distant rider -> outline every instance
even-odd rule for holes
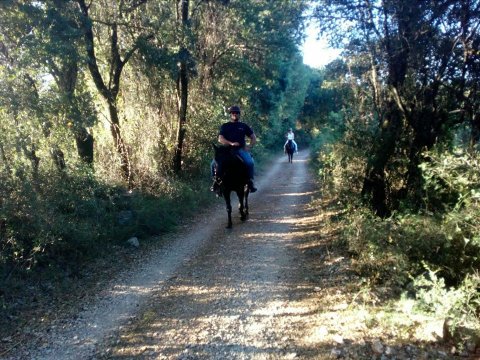
[[[232,106],[228,109],[230,114],[230,121],[221,125],[219,132],[218,140],[221,144],[234,147],[237,151],[239,156],[241,157],[247,168],[249,179],[248,186],[251,193],[258,191],[253,182],[254,176],[254,162],[252,156],[248,150],[256,144],[256,137],[251,127],[240,121],[240,108],[237,106]],[[218,179],[214,178],[214,183],[211,189],[213,191],[217,191],[218,187]],[[250,138],[249,146],[246,145],[245,137]],[[219,169],[219,164],[217,164],[217,174],[221,174],[221,169]],[[212,177],[214,175],[212,166]]]
[[[287,140],[284,145],[284,151],[286,154],[286,146],[289,140],[291,140],[294,145],[294,152],[297,153],[298,153],[298,149],[297,144],[294,139],[295,137],[294,132],[293,134],[292,128],[289,128],[289,129],[286,136]]]

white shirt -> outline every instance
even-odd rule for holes
[[[292,132],[288,132],[287,135],[287,140],[294,140],[294,133]]]

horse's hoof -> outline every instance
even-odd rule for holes
[[[246,216],[242,216],[241,218],[241,222],[242,220],[243,222],[247,220],[247,217]]]
[[[228,224],[226,227],[226,229],[232,229],[232,224]]]

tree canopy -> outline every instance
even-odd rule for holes
[[[429,150],[439,143],[473,149],[478,147],[480,121],[478,117],[480,62],[478,50],[479,43],[480,3],[476,1],[354,1],[317,1],[315,13],[323,32],[328,33],[333,42],[342,46],[348,69],[345,80],[350,83],[358,111],[356,116],[365,118],[364,125],[374,127],[370,138],[362,193],[379,215],[386,216],[398,207],[399,202],[407,196],[420,198],[421,176],[419,165],[422,161],[422,152]],[[460,128],[466,134],[463,142],[453,135],[461,133]]]

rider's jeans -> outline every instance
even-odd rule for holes
[[[244,162],[247,167],[248,174],[250,179],[253,179],[254,177],[254,162],[253,158],[249,152],[243,149],[239,149],[238,152],[238,153]]]
[[[213,177],[215,176],[215,172],[216,162],[215,160],[212,160],[210,165],[211,175]]]

